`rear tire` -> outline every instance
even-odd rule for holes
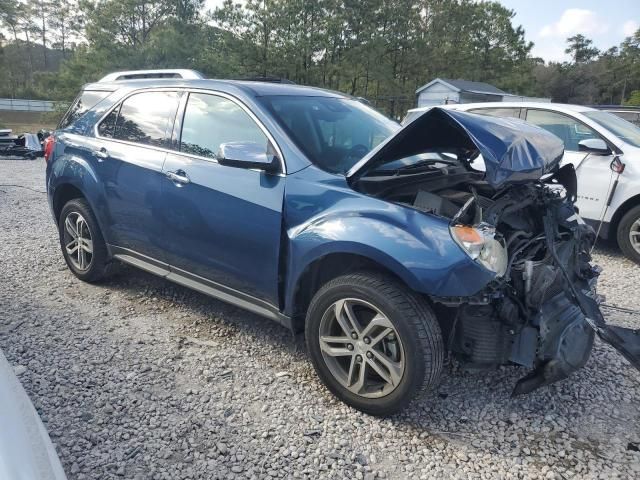
[[[623,254],[640,265],[640,204],[627,212],[622,218],[619,223],[617,231],[617,242]]]
[[[313,364],[319,377],[332,393],[345,403],[368,414],[380,416],[389,415],[402,409],[423,389],[431,389],[438,384],[444,358],[444,346],[439,325],[425,298],[413,292],[392,277],[375,272],[360,272],[339,277],[327,283],[314,296],[308,309],[305,330],[307,347]]]
[[[87,282],[97,282],[106,276],[109,257],[105,242],[95,217],[88,203],[82,198],[76,198],[66,203],[62,209],[58,223],[60,244],[64,258],[69,268],[77,278]]]

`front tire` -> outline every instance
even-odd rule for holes
[[[621,219],[617,231],[617,238],[618,244],[624,255],[639,264],[640,264],[640,205],[628,211]]]
[[[402,409],[423,389],[432,389],[438,382],[444,360],[444,347],[439,325],[426,300],[421,296],[409,290],[392,277],[374,272],[360,272],[339,277],[327,283],[316,293],[308,309],[305,330],[307,346],[313,364],[319,377],[332,393],[345,403],[365,413],[380,416],[389,415]]]
[[[69,268],[77,278],[87,282],[95,282],[103,279],[106,275],[109,258],[105,242],[95,217],[88,203],[82,198],[77,198],[66,203],[61,212],[58,225],[60,242],[63,255]]]

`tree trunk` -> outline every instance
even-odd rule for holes
[[[42,25],[41,35],[43,48],[43,54],[44,68],[46,71],[47,65],[47,57],[46,34],[46,14],[45,5],[43,0],[40,0],[40,9]]]

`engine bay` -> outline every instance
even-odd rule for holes
[[[431,299],[446,309],[441,327],[448,340],[448,350],[469,370],[485,369],[507,364],[517,364],[533,369],[514,387],[514,394],[521,394],[562,379],[583,366],[589,358],[596,333],[614,346],[638,368],[638,337],[606,325],[597,305],[595,290],[599,269],[591,265],[590,251],[595,241],[595,232],[580,219],[574,204],[576,189],[575,172],[570,164],[542,180],[510,185],[497,189],[486,183],[481,172],[473,171],[466,162],[436,162],[430,161],[413,171],[379,172],[361,180],[361,188],[375,196],[432,215],[448,219],[453,239],[475,260],[496,274],[494,280],[480,292],[470,297]]]

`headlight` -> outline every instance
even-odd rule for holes
[[[453,238],[468,254],[473,259],[492,271],[498,276],[503,276],[506,272],[508,261],[508,257],[506,249],[495,238],[495,230],[491,225],[482,224],[475,227],[455,225],[450,228]]]

